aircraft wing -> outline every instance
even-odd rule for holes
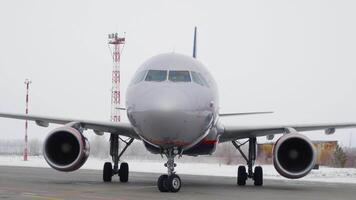
[[[257,137],[270,135],[287,133],[290,128],[294,129],[299,132],[310,131],[320,130],[324,130],[326,134],[332,134],[336,129],[347,128],[352,128],[356,127],[356,123],[330,123],[328,124],[312,124],[290,125],[267,126],[253,126],[249,127],[235,126],[224,126],[224,130],[220,136],[220,142],[224,142],[253,137]]]
[[[134,130],[131,124],[122,122],[114,122],[96,121],[76,119],[52,117],[41,116],[33,115],[15,114],[11,113],[0,113],[0,117],[6,118],[19,119],[26,120],[35,121],[37,125],[42,126],[47,128],[50,123],[57,124],[64,124],[62,125],[72,122],[77,122],[81,124],[83,128],[87,129],[91,129],[95,132],[98,133],[107,132],[120,135],[129,137],[137,139],[141,139],[140,138]]]
[[[222,117],[237,116],[251,115],[262,114],[271,114],[274,112],[270,111],[265,111],[261,112],[248,112],[232,113],[220,113],[219,116]]]

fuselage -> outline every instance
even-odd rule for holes
[[[217,142],[217,133],[216,126],[218,119],[218,107],[219,103],[217,87],[213,78],[204,65],[197,60],[191,57],[174,53],[168,53],[155,56],[143,63],[134,76],[128,88],[126,97],[127,114],[130,121],[141,138],[145,143],[158,148],[177,148],[186,151],[203,142],[211,144]]]

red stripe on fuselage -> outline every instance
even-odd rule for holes
[[[217,143],[217,140],[204,140],[203,139],[202,144],[212,145]]]

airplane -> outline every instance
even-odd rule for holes
[[[219,119],[225,117],[273,113],[269,112],[220,113],[218,89],[214,79],[202,62],[197,59],[197,30],[195,26],[193,45],[193,56],[174,53],[167,53],[154,56],[143,63],[138,69],[128,87],[126,99],[126,108],[117,108],[126,111],[129,122],[111,122],[76,119],[7,113],[0,113],[0,117],[35,121],[36,124],[42,127],[48,127],[50,123],[64,125],[51,131],[44,140],[43,151],[44,157],[49,166],[59,171],[70,172],[77,170],[85,163],[89,155],[89,143],[83,132],[89,129],[94,131],[96,135],[110,134],[110,155],[113,161],[104,163],[103,172],[103,182],[111,182],[113,176],[118,175],[121,182],[126,183],[129,178],[129,163],[119,161],[121,157],[134,140],[141,140],[148,151],[154,154],[159,154],[166,157],[167,161],[164,165],[167,169],[167,173],[160,176],[157,181],[157,186],[160,192],[178,192],[181,188],[182,182],[175,170],[175,157],[187,156],[211,155],[219,143],[231,142],[247,163],[247,170],[245,165],[238,166],[237,173],[237,185],[244,186],[248,179],[252,179],[255,186],[263,186],[263,170],[261,166],[255,166],[257,141],[257,137],[265,136],[270,139],[277,134],[284,134],[274,143],[273,154],[273,164],[277,172],[284,177],[291,179],[296,179],[304,177],[314,168],[316,159],[316,152],[310,139],[299,133],[306,131],[324,130],[326,134],[333,134],[336,129],[356,127],[356,123],[304,124],[287,124],[263,126],[234,126],[224,125]],[[244,145],[248,145],[248,151],[246,155],[240,148]],[[119,153],[119,140],[123,141],[124,147]]]

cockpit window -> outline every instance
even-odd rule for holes
[[[197,73],[193,71],[191,73],[193,81],[198,84],[204,86],[204,84],[202,80],[200,78],[198,74],[199,73]]]
[[[175,82],[190,82],[191,80],[190,76],[189,71],[169,71],[169,80]]]
[[[163,70],[149,70],[145,79],[145,81],[154,81],[158,82],[165,81],[167,78],[167,71]]]
[[[209,87],[209,84],[205,78],[202,74],[198,73],[198,74],[200,78],[203,82],[206,87]]]
[[[147,72],[147,70],[145,70],[140,72],[134,77],[133,82],[135,84],[144,80],[144,78]]]
[[[202,86],[210,87],[209,86],[209,85],[205,78],[199,73],[192,71],[191,73],[193,81],[198,84]]]

